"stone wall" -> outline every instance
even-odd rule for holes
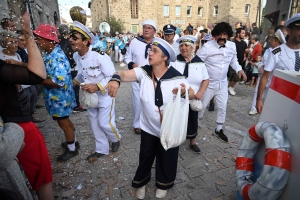
[[[30,5],[32,13],[33,22],[34,24],[34,28],[37,28],[40,24],[41,23],[46,23],[51,24],[57,26],[60,24],[60,18],[57,0],[33,0],[35,1],[30,1]],[[24,0],[7,0],[7,4],[5,4],[6,8],[1,8],[7,10],[7,16],[12,17],[16,24],[18,30],[22,29],[21,28],[21,24],[20,22],[21,18],[26,11],[28,6]],[[1,19],[5,16],[1,17]]]
[[[132,25],[138,25],[138,30],[141,31],[142,29],[141,23],[147,19],[153,19],[157,24],[159,30],[162,30],[163,26],[169,23],[174,24],[178,23],[184,30],[190,22],[195,27],[200,22],[203,24],[212,24],[216,22],[224,21],[228,22],[232,25],[239,21],[245,22],[247,21],[251,22],[255,21],[256,15],[256,11],[258,0],[181,0],[170,0],[158,1],[160,0],[144,1],[138,0],[138,19],[131,19],[130,0],[92,0],[91,5],[93,29],[98,29],[99,25],[107,16],[114,16],[123,21],[127,31],[132,29]],[[245,17],[245,4],[248,3],[251,5],[249,15]],[[164,6],[169,6],[169,16],[164,16]],[[181,10],[179,17],[176,15],[176,6],[180,6]],[[187,16],[187,7],[192,6],[191,16]],[[214,6],[218,6],[218,15],[214,15]],[[198,16],[198,7],[202,7],[202,16]]]

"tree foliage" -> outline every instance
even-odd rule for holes
[[[110,25],[110,33],[113,35],[115,35],[115,32],[123,33],[123,32],[125,29],[124,22],[119,19],[117,19],[113,16],[109,17],[107,17],[105,21]]]

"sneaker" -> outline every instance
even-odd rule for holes
[[[87,160],[90,162],[94,161],[94,159],[96,159],[104,155],[105,154],[98,153],[96,152],[92,154],[87,157]]]
[[[245,84],[245,81],[241,81],[241,82],[238,83],[240,84]]]
[[[222,128],[219,132],[216,130],[215,129],[215,134],[217,134],[219,138],[223,141],[228,142],[228,139],[226,135],[224,134]]]
[[[249,115],[253,115],[257,114],[257,110],[251,110],[250,112],[249,110]]]
[[[214,105],[215,107],[214,103],[210,103],[209,107],[209,111],[214,111]]]
[[[61,147],[65,149],[69,147],[67,147],[67,142],[62,142],[61,145]],[[80,145],[78,141],[75,142],[75,147],[77,150],[80,149]]]
[[[75,156],[79,154],[79,152],[76,148],[74,151],[70,151],[69,148],[66,148],[64,153],[61,155],[57,157],[57,161],[62,162],[66,161]]]
[[[252,83],[249,81],[244,84],[246,85],[250,85]]]
[[[233,96],[237,93],[236,92],[235,93],[234,88],[230,87],[228,89],[229,94]]]
[[[117,142],[113,143],[112,144],[112,152],[116,152],[118,149],[120,145],[120,141]]]
[[[190,148],[196,153],[201,153],[201,151],[199,147],[198,148],[197,144],[193,144],[195,145],[190,145]]]
[[[139,199],[144,199],[145,197],[145,186],[141,186],[143,187],[137,188],[136,193],[136,197]]]
[[[85,109],[81,106],[80,106],[73,108],[73,113],[75,113],[87,111],[87,109]]]
[[[158,199],[163,198],[166,196],[167,192],[167,190],[165,190],[157,189],[156,192],[156,198],[160,198]]]

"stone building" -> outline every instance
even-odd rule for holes
[[[4,0],[0,0],[0,20],[3,18],[7,17],[12,18],[15,22],[18,30],[22,29],[21,28],[21,24],[20,22],[21,18],[25,12],[30,10],[32,14],[31,23],[32,21],[32,25],[33,29],[38,27],[40,23],[46,23],[51,24],[56,26],[60,25],[60,20],[58,4],[57,0]]]
[[[263,22],[264,20],[264,26],[262,27],[263,31],[261,39],[263,40],[267,34],[268,29],[273,28],[282,23],[294,15],[300,12],[300,1],[298,0],[267,0],[265,8],[264,17]]]
[[[159,29],[162,30],[163,26],[169,23],[174,24],[178,23],[181,27],[186,28],[190,22],[195,27],[200,22],[205,25],[209,24],[213,25],[215,23],[223,21],[227,22],[234,26],[236,22],[242,22],[243,24],[247,21],[251,23],[255,22],[257,14],[257,9],[259,0],[166,0],[162,1],[158,0],[145,1],[137,0],[91,0],[88,7],[91,9],[93,29],[98,29],[100,23],[110,16],[113,16],[123,21],[126,28],[126,30],[131,30],[134,32],[138,32],[142,30],[141,23],[147,19],[153,19],[157,24]]]

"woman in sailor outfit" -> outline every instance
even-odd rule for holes
[[[186,88],[189,88],[188,92],[189,98],[194,98],[194,93],[184,76],[172,67],[168,66],[170,61],[173,62],[176,60],[175,52],[171,45],[159,38],[154,38],[149,54],[149,64],[142,67],[138,67],[127,71],[119,71],[115,73],[106,87],[110,96],[115,97],[119,88],[120,82],[134,82],[138,81],[140,86],[141,112],[140,120],[141,132],[141,141],[139,159],[139,165],[132,183],[132,187],[137,188],[137,198],[142,200],[145,196],[145,185],[151,180],[151,169],[155,158],[156,160],[156,188],[157,186],[156,195],[157,198],[162,198],[167,194],[167,190],[173,187],[176,175],[179,147],[172,148],[166,151],[165,151],[160,142],[160,133],[162,117],[162,113],[167,102],[171,98],[177,93],[179,87],[181,87],[182,97],[186,95]]]
[[[103,155],[109,155],[109,141],[112,142],[112,151],[115,152],[119,149],[121,135],[120,135],[115,123],[115,100],[109,96],[104,87],[110,79],[115,71],[114,66],[108,55],[104,52],[98,53],[96,51],[92,51],[89,46],[95,37],[89,30],[89,29],[79,22],[74,21],[74,27],[71,33],[70,40],[72,48],[77,51],[73,56],[78,68],[78,75],[73,80],[73,82],[79,85],[84,82],[85,84],[81,89],[90,93],[96,93],[98,97],[98,106],[95,108],[88,108],[89,117],[92,129],[95,139],[95,146],[96,144],[95,152],[88,156],[87,160],[91,162]]]
[[[202,100],[201,99],[208,86],[209,82],[209,78],[207,70],[205,65],[201,59],[197,55],[193,56],[194,48],[194,44],[197,38],[193,36],[182,36],[175,41],[180,44],[179,45],[180,54],[177,56],[177,60],[174,64],[174,68],[184,75],[189,83],[191,88],[193,89],[195,94],[194,98],[198,100]],[[198,126],[198,112],[193,110],[189,107],[189,114],[187,132],[187,137],[190,141],[190,146],[193,151],[197,153],[201,152],[199,148],[196,143],[196,139]]]

